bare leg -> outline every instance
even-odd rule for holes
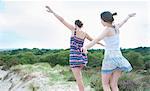
[[[111,91],[110,86],[110,81],[112,74],[102,74],[102,82],[103,90],[106,91]]]
[[[75,77],[76,81],[78,85],[79,91],[84,91],[84,86],[81,72],[81,68],[72,68],[72,71]]]
[[[118,84],[118,80],[120,77],[122,72],[118,70],[117,70],[113,72],[112,77],[110,81],[110,83],[112,91],[119,91]]]

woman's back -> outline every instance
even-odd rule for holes
[[[85,39],[86,35],[86,33],[81,30],[76,30],[74,31],[73,31],[71,36],[75,36],[74,35],[78,38],[83,39]]]
[[[119,35],[119,30],[115,27],[111,28],[109,28],[111,35],[104,38],[105,46],[105,50],[120,50],[119,42],[120,44]]]

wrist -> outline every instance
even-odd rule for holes
[[[54,14],[55,16],[55,14],[52,10],[52,14]]]
[[[132,17],[129,13],[128,18]]]

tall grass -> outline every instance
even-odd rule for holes
[[[49,85],[53,85],[58,82],[62,83],[65,82],[72,81],[70,82],[75,82],[75,79],[72,72],[68,66],[64,66],[56,65],[55,67],[51,67],[48,63],[38,63],[31,65],[32,64],[24,65],[20,65],[14,66],[10,69],[12,70],[21,72],[25,73],[30,74],[30,73],[39,72],[43,74],[49,78]],[[134,71],[130,73],[123,73],[121,78],[119,80],[119,87],[120,91],[150,91],[150,74],[148,70],[137,70],[139,71]],[[89,86],[95,90],[93,91],[103,91],[102,86],[101,79],[101,75],[98,69],[96,68],[87,68],[89,69],[84,69],[82,70],[83,78],[85,85],[85,86]]]

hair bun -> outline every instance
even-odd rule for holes
[[[112,14],[112,16],[117,15],[116,11],[115,13]]]

